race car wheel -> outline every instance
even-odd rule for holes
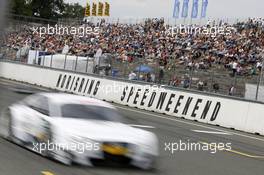
[[[154,170],[156,166],[156,157],[148,155],[150,156],[147,157],[149,158],[144,161],[138,161],[140,162],[135,161],[137,162],[132,162],[132,166],[133,165],[141,169],[146,170]]]
[[[6,109],[1,115],[1,135],[6,139],[12,141],[13,139],[12,123],[12,117],[9,109]]]
[[[46,152],[44,156],[50,157],[51,158],[65,165],[69,165],[68,166],[72,165],[73,155],[67,151],[62,148],[58,147],[55,145],[54,144],[56,144],[55,140],[54,140],[51,126],[48,124],[46,128],[46,132],[48,137],[47,136],[46,144],[53,144],[53,145],[51,148],[47,147],[47,148]]]
[[[49,123],[45,121],[45,132],[42,133],[36,140],[39,144],[41,148],[41,150],[40,154],[46,157],[52,157],[52,154],[53,148],[49,145],[53,143],[52,132],[51,127]]]
[[[54,159],[59,162],[65,165],[70,166],[71,166],[73,162],[72,161],[73,156],[69,152],[61,150],[55,150],[57,151],[53,153],[53,159]]]

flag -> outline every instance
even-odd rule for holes
[[[101,2],[99,2],[98,7],[98,16],[103,16],[103,14],[104,4]]]
[[[88,2],[87,5],[85,9],[85,17],[91,16],[90,11],[90,4]]]
[[[191,17],[193,18],[197,18],[198,16],[198,12],[199,0],[193,0],[192,12]]]
[[[180,1],[179,0],[175,0],[174,9],[173,14],[173,18],[179,18],[180,12]]]
[[[105,9],[104,16],[110,16],[110,4],[107,2],[105,2]]]
[[[93,3],[92,10],[92,16],[97,16],[97,4],[95,3]]]
[[[206,13],[208,4],[208,0],[203,0],[202,3],[201,16],[201,18],[205,18],[206,17]]]
[[[182,15],[181,13],[182,18],[187,18],[188,16],[189,0],[184,0],[183,2],[182,11]]]

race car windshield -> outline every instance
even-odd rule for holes
[[[116,122],[121,122],[122,117],[118,113],[115,109],[108,108],[100,106],[81,105],[79,104],[66,104],[68,105],[64,105],[61,107],[61,111],[62,117],[69,118],[87,119],[92,120],[113,121]]]

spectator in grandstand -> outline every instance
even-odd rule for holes
[[[151,73],[148,72],[146,75],[146,80],[147,82],[151,82]]]
[[[215,93],[218,93],[219,89],[220,89],[219,84],[215,82],[214,84],[213,82],[213,89]]]
[[[243,69],[241,65],[238,65],[236,69],[236,74],[239,75],[243,75]]]
[[[185,74],[184,76],[183,83],[183,87],[185,88],[189,88],[191,84],[191,80],[189,76],[190,75]]]
[[[163,83],[164,75],[164,70],[162,66],[159,71],[159,78],[158,76],[159,80],[159,84]]]
[[[232,72],[232,76],[235,76],[237,72],[238,63],[235,61],[234,60],[231,64],[233,73]]]
[[[203,91],[204,89],[204,82],[201,80],[200,80],[197,85],[197,87],[199,91]]]
[[[128,77],[130,77],[127,79],[132,80],[136,80],[137,78],[137,76],[135,72],[131,71]]]
[[[151,73],[151,82],[156,82],[156,77],[154,73]]]
[[[180,79],[176,76],[175,76],[169,81],[168,85],[171,86],[175,86],[175,87],[180,85],[181,83]]]
[[[262,64],[259,60],[256,65],[256,67],[260,72],[262,68]]]
[[[235,92],[235,88],[234,85],[231,85],[230,89],[229,87],[229,94],[230,96],[234,96]]]
[[[104,70],[105,72],[105,76],[109,76],[111,69],[111,64],[107,64],[109,65],[105,66]]]

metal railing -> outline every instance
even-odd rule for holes
[[[107,63],[99,57],[99,58],[84,57],[72,55],[54,54],[48,54],[47,52],[37,51],[30,51],[28,55],[24,53],[23,49],[19,48],[15,49],[7,47],[0,47],[0,59],[7,59],[11,61],[20,62],[27,64],[32,64],[38,66],[72,71],[92,74],[90,73],[106,76],[110,76],[116,78],[128,79],[137,81],[153,83],[175,87],[190,89],[211,93],[214,93],[226,95],[230,95],[244,98],[246,91],[246,84],[253,84],[262,86],[263,82],[262,80],[263,76],[259,71],[255,74],[240,75],[236,74],[232,75],[232,71],[228,69],[219,69],[215,68],[207,69],[197,69],[191,68],[185,65],[178,65],[160,66],[159,59],[153,58],[149,59],[136,57],[132,60],[124,60],[116,55],[113,55],[109,58]],[[258,93],[258,97],[263,95],[262,89],[258,89]],[[236,90],[230,94],[230,89],[233,86]],[[131,79],[131,75],[135,74],[133,78]],[[250,99],[254,99],[256,97],[250,97]]]

